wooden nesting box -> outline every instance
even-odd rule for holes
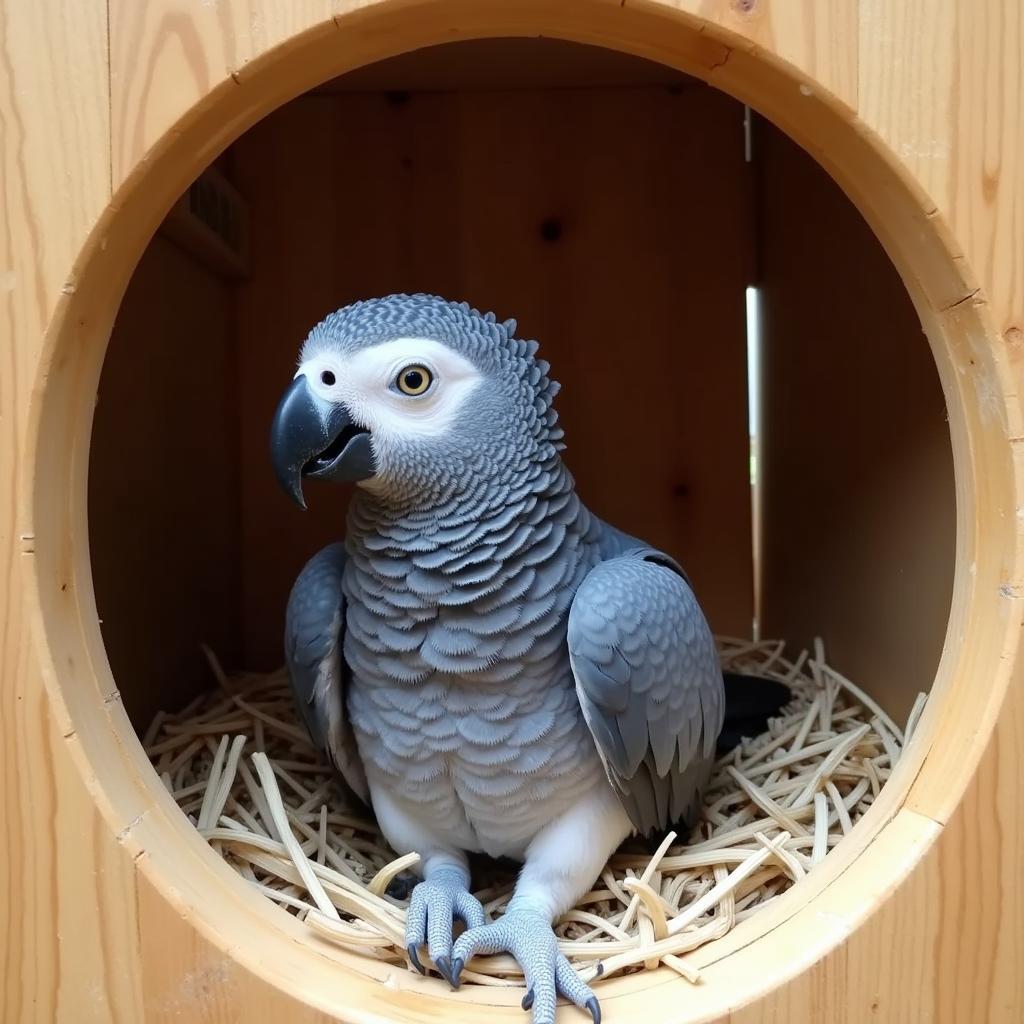
[[[0,462],[11,483],[0,517],[7,548],[0,678],[6,839],[3,1020],[394,1021],[522,1019],[517,993],[483,988],[453,996],[440,981],[400,975],[326,945],[245,887],[200,840],[151,771],[134,728],[199,688],[197,642],[213,642],[231,663],[273,666],[284,593],[304,554],[339,530],[340,504],[325,491],[301,525],[276,493],[265,465],[266,422],[305,329],[328,310],[362,295],[430,289],[519,317],[562,378],[570,464],[594,509],[675,552],[687,563],[717,629],[744,633],[756,611],[764,633],[803,642],[822,632],[834,660],[897,716],[920,687],[932,690],[923,724],[879,801],[812,877],[696,956],[705,980],[696,988],[662,970],[610,981],[601,992],[607,1021],[1015,1021],[1024,1017],[1021,751],[1024,727],[1020,362],[1024,333],[1023,15],[1012,0],[693,2],[376,0],[79,2],[1,0],[6,258],[0,270],[10,353],[0,377]],[[751,533],[745,296],[760,294],[759,526]]]

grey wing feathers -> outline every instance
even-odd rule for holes
[[[637,830],[643,834],[681,822],[693,823],[701,790],[709,775],[724,714],[724,687],[713,636],[690,586],[667,557],[646,548],[599,563],[585,578],[571,604],[568,626],[568,646],[578,697],[610,780]]]
[[[342,655],[345,609],[341,583],[346,557],[341,543],[327,546],[307,562],[292,588],[287,607],[284,642],[286,665],[298,709],[314,744],[329,755],[350,787],[364,802],[368,800],[366,779],[346,715],[346,667]]]

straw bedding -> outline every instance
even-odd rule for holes
[[[903,730],[857,686],[827,665],[821,645],[790,661],[782,643],[718,640],[724,668],[783,681],[794,697],[761,735],[746,740],[719,760],[705,799],[702,820],[685,842],[673,832],[655,849],[629,842],[613,856],[594,886],[555,926],[562,948],[587,981],[665,964],[693,982],[700,978],[685,954],[728,933],[738,922],[760,911],[817,866],[868,810],[899,759],[925,704],[921,694]],[[207,651],[219,687],[175,714],[158,713],[144,739],[145,748],[168,791],[214,850],[255,889],[342,947],[398,965],[408,964],[404,943],[405,901],[395,897],[392,881],[406,879],[418,856],[396,857],[365,810],[344,806],[331,770],[315,752],[294,713],[285,673],[226,675]],[[475,871],[476,893],[490,916],[500,915],[510,896],[515,873],[497,865]],[[518,965],[508,955],[475,959],[463,975],[466,982],[494,985],[523,984]]]

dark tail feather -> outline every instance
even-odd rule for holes
[[[766,678],[729,672],[725,672],[725,715],[723,727],[717,743],[717,751],[719,755],[726,753],[738,744],[742,738],[755,736],[766,730],[768,718],[776,715],[792,698],[791,690],[780,682]]]

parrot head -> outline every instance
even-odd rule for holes
[[[394,295],[355,303],[329,316],[312,329],[301,350],[298,370],[279,403],[271,428],[271,454],[275,473],[284,490],[304,508],[303,478],[355,482],[380,496],[405,501],[437,501],[479,488],[483,480],[498,488],[534,464],[557,458],[562,436],[552,404],[558,385],[548,377],[548,363],[536,357],[537,342],[515,339],[516,321],[501,322],[468,306],[425,295]]]

